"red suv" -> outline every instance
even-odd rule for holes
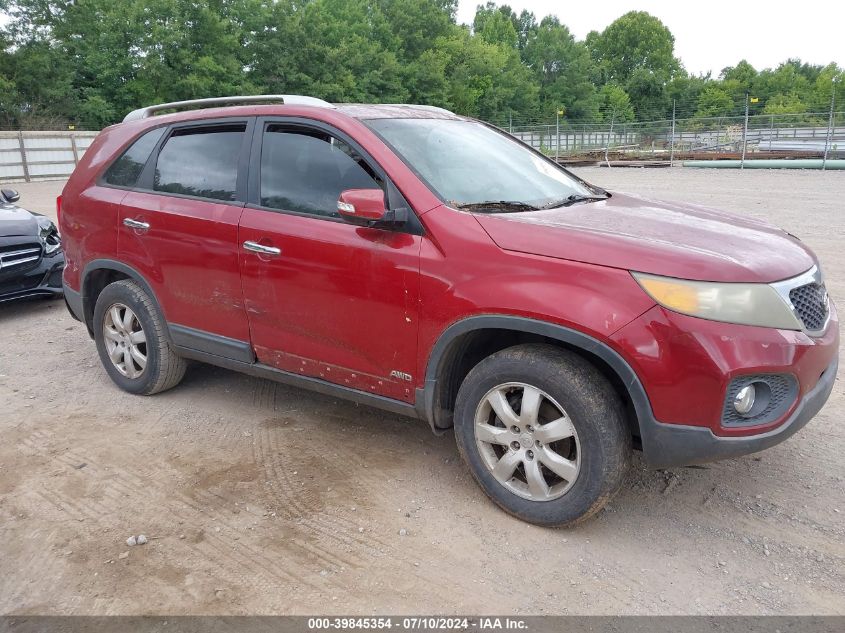
[[[815,255],[795,237],[764,222],[698,207],[636,198],[595,188],[495,127],[433,107],[397,105],[333,105],[310,97],[262,96],[164,104],[135,111],[99,135],[67,183],[58,205],[66,253],[65,294],[71,313],[87,325],[109,377],[129,393],[148,395],[176,386],[191,358],[426,420],[437,434],[454,427],[459,450],[482,489],[501,507],[524,520],[544,525],[567,525],[594,514],[622,484],[634,447],[655,467],[676,466],[741,455],[774,445],[798,431],[820,410],[833,388],[838,358],[838,320]]]

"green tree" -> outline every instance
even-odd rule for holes
[[[587,36],[586,43],[606,82],[612,81],[623,87],[629,95],[638,118],[644,120],[664,118],[671,103],[666,86],[681,70],[681,65],[674,55],[674,37],[666,26],[657,18],[643,11],[630,11],[616,20],[600,33],[593,31]]]
[[[4,55],[2,66],[2,75],[9,92],[3,91],[3,108],[9,125],[32,129],[41,126],[60,127],[77,120],[76,110],[78,99],[73,84],[73,64],[58,47],[45,41],[33,41],[21,44],[11,55]]]
[[[819,73],[814,82],[813,88],[811,93],[808,97],[809,108],[814,112],[825,112],[829,111],[831,100],[831,94],[835,87],[836,93],[835,97],[836,109],[840,111],[845,108],[845,69],[838,67],[835,63],[831,63],[823,68]]]
[[[808,68],[797,60],[788,60],[773,70],[765,69],[758,74],[752,85],[752,94],[767,102],[776,95],[786,95],[790,93],[805,94],[810,90],[812,83],[808,78],[806,72]]]
[[[709,75],[697,76],[688,74],[684,72],[678,72],[666,86],[667,108],[668,115],[671,111],[673,101],[676,106],[676,117],[681,118],[687,118],[695,112],[700,94],[707,86],[714,83]]]
[[[0,0],[0,10],[7,18],[0,31],[0,118],[9,126],[60,126],[70,123],[95,128],[120,120],[127,111],[149,103],[210,96],[250,93],[305,93],[335,101],[411,101],[448,107],[463,113],[502,121],[509,115],[551,118],[563,106],[569,119],[581,121],[629,120],[633,113],[639,121],[668,118],[674,101],[679,107],[678,116],[741,114],[747,93],[759,98],[750,111],[827,113],[834,84],[838,103],[845,103],[845,77],[840,67],[808,64],[794,58],[758,73],[745,59],[722,70],[719,79],[688,75],[674,56],[674,36],[656,17],[632,10],[581,43],[556,17],[546,17],[538,24],[534,14],[489,1],[477,9],[472,30],[455,24],[456,0],[132,0]]]
[[[399,59],[405,62],[416,60],[426,51],[431,49],[438,38],[449,36],[456,27],[454,23],[454,15],[458,0],[379,0],[375,3],[386,20],[392,35],[395,39],[396,52]]]
[[[707,85],[700,94],[698,98],[698,106],[694,116],[697,118],[716,117],[728,115],[732,113],[734,106],[734,102],[731,96],[722,88],[716,85]]]
[[[488,43],[477,37],[472,37],[468,31],[459,28],[452,37],[439,39],[436,44],[445,60],[446,90],[448,102],[453,109],[460,113],[489,120],[503,120],[511,111],[523,112],[536,105],[537,88],[532,82],[531,73],[521,64],[517,51],[497,45]]]
[[[473,32],[488,43],[516,49],[518,45],[518,34],[512,18],[510,9],[506,7],[499,8],[493,2],[489,2],[485,5],[478,7],[473,24]]]
[[[750,89],[758,73],[750,63],[743,59],[736,66],[723,68],[720,74],[721,80],[736,80],[745,92]]]
[[[619,85],[612,83],[608,83],[603,86],[599,92],[600,116],[606,121],[612,121],[618,123],[625,123],[635,121],[635,113],[629,96],[625,90]]]
[[[785,94],[778,94],[771,97],[767,100],[764,110],[764,114],[800,114],[807,111],[807,107],[798,94],[793,92]]]
[[[631,11],[614,21],[600,34],[594,31],[589,34],[586,42],[595,60],[599,64],[607,79],[625,86],[633,77],[635,72],[645,70],[652,74],[658,81],[667,82],[680,70],[680,64],[674,55],[674,37],[666,26],[657,18],[643,11]]]
[[[316,0],[304,6],[298,26],[300,34],[298,49],[292,52],[295,67],[299,70],[299,82],[304,92],[331,101],[364,102],[378,100],[393,102],[406,101],[408,94],[402,83],[402,69],[397,57],[389,24],[381,12],[372,11],[372,4],[366,0]]]
[[[666,118],[671,110],[671,101],[668,95],[666,83],[661,76],[646,68],[636,68],[624,86],[625,90],[629,94],[633,106],[639,120],[646,121],[657,120]]]
[[[559,22],[557,18],[549,16],[542,20],[525,45],[523,52],[523,59],[533,73],[539,85],[540,111],[547,116],[552,115],[559,107],[565,107],[569,119],[585,119],[595,115],[598,103],[594,78],[596,70],[588,51],[583,43],[577,42],[567,27]]]

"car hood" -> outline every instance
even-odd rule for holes
[[[798,239],[763,221],[713,210],[695,205],[657,201],[615,192],[610,199],[549,210],[511,214],[476,215],[478,221],[498,246],[509,250],[692,280],[743,282],[771,282],[795,276],[811,268],[816,262],[814,255]]]
[[[23,236],[33,236],[38,235],[39,230],[36,216],[32,213],[26,210],[11,204],[0,204],[0,237]]]

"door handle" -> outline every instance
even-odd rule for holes
[[[150,228],[150,224],[146,222],[136,220],[129,218],[123,219],[123,224],[128,227],[134,229],[144,231],[148,230]]]
[[[244,249],[261,254],[273,256],[279,256],[281,253],[281,249],[276,247],[266,246],[253,241],[245,241],[243,244]]]

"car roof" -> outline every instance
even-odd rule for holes
[[[219,118],[246,116],[272,116],[276,115],[297,116],[314,116],[318,119],[331,120],[340,115],[358,120],[411,118],[420,119],[465,120],[465,118],[442,108],[424,105],[402,104],[328,104],[319,106],[295,104],[229,105],[217,107],[200,107],[167,113],[145,115],[141,117],[128,117],[119,126],[137,126],[147,128],[156,125]]]

